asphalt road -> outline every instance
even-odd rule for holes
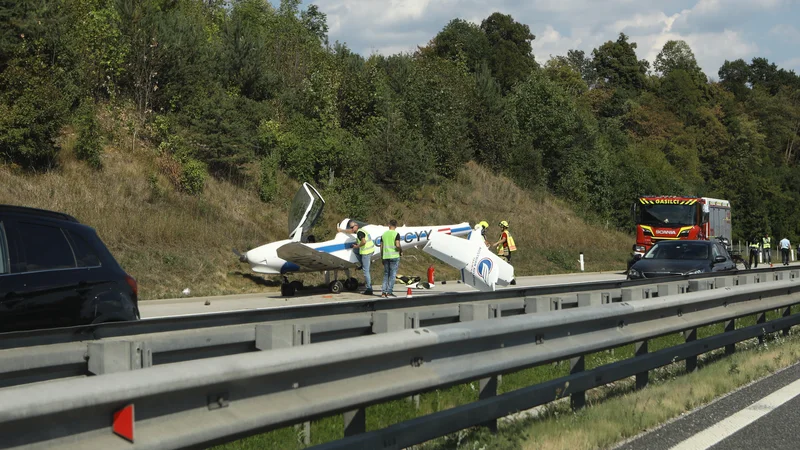
[[[196,297],[140,301],[140,310],[143,318],[148,318],[203,313],[252,309],[328,302],[363,301],[365,296],[359,293],[363,288],[356,292],[343,292],[339,294],[331,294],[325,289],[312,289],[299,291],[294,297],[282,297],[279,291],[271,291],[260,294],[248,294],[207,297]],[[624,280],[625,276],[622,271],[614,272],[580,273],[521,277],[517,278],[517,285],[508,287],[535,286],[613,280]],[[463,292],[477,292],[476,288],[454,281],[448,281],[444,284],[437,282],[432,289],[412,289],[412,296],[418,296]],[[395,293],[399,296],[405,296],[406,287],[395,284]],[[379,298],[380,286],[374,285],[375,298]]]
[[[752,450],[756,449],[793,450],[800,448],[800,438],[794,434],[800,421],[800,362],[773,375],[738,390],[661,427],[639,436],[615,448],[615,450],[699,450],[703,449],[720,450]]]

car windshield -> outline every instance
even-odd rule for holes
[[[685,226],[696,225],[696,215],[697,205],[659,204],[650,205],[642,204],[638,206],[638,212],[637,223],[652,226],[661,226],[670,225],[674,226],[681,225]]]
[[[682,260],[704,260],[709,259],[709,246],[701,243],[675,242],[662,242],[655,245],[644,257],[644,259],[659,259]]]

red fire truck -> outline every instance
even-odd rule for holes
[[[643,255],[656,243],[662,240],[674,240],[678,239],[695,240],[706,240],[717,238],[724,242],[728,246],[731,240],[731,213],[729,201],[704,197],[662,196],[642,196],[633,202],[632,209],[633,220],[636,227],[636,241],[633,247],[633,258],[637,255]]]

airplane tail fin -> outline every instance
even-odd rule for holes
[[[493,253],[485,245],[479,231],[473,231],[468,240],[435,232],[422,250],[461,271],[463,282],[482,291],[494,291],[496,285],[507,286],[514,277],[513,272],[513,267]]]

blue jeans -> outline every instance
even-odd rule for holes
[[[384,269],[384,274],[382,286],[382,293],[391,294],[393,291],[395,280],[399,265],[399,258],[392,259],[383,259]]]
[[[364,274],[366,290],[370,291],[372,290],[370,269],[371,263],[371,255],[359,255],[362,265],[362,270]]]

